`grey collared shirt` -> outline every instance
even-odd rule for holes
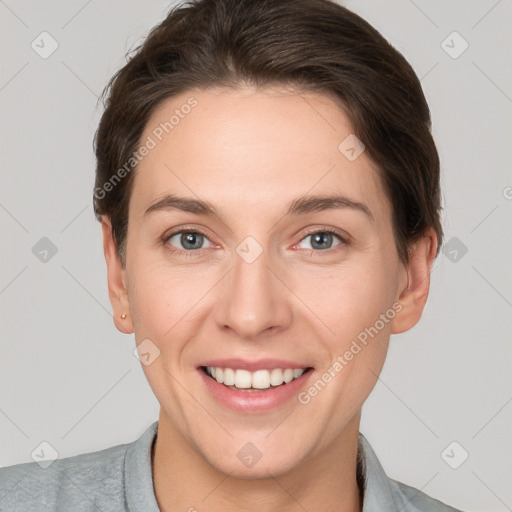
[[[77,511],[128,512],[159,512],[152,481],[151,453],[153,443],[156,438],[158,421],[148,427],[141,437],[132,443],[114,446],[100,451],[55,460],[45,470],[37,461],[0,468],[0,511],[11,512],[72,512]],[[358,473],[364,484],[364,495],[363,512],[461,512],[432,498],[412,487],[388,478],[366,438],[360,432],[359,439]],[[191,503],[190,508],[200,510],[200,503]]]

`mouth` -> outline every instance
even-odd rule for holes
[[[250,371],[246,369],[225,367],[209,366],[201,366],[200,368],[203,373],[211,379],[227,388],[235,391],[250,392],[263,392],[286,386],[302,377],[313,370],[313,367],[295,368],[283,368],[261,369],[254,371]]]
[[[262,365],[255,366],[250,364],[237,363],[246,368],[238,368],[233,364],[229,366],[217,366],[209,365],[197,367],[205,388],[206,393],[220,406],[245,415],[258,415],[276,410],[295,399],[299,403],[298,398],[299,394],[308,384],[315,372],[313,367],[291,368],[266,368]]]
[[[271,358],[250,359],[243,358],[212,359],[207,361],[202,361],[196,369],[202,383],[207,396],[223,409],[229,409],[237,413],[247,415],[255,415],[274,411],[296,399],[299,405],[298,396],[316,373],[315,368],[303,363],[269,357]]]

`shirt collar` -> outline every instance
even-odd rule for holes
[[[377,512],[383,510],[398,510],[402,508],[400,502],[395,499],[397,493],[394,491],[393,482],[386,474],[375,453],[367,440],[363,434],[359,433],[358,440],[357,472],[359,486],[363,485],[364,493],[363,507],[362,512]]]
[[[153,444],[156,439],[158,427],[158,421],[150,425],[138,440],[128,446],[126,453],[124,466],[125,480],[125,493],[127,509],[131,512],[160,512],[155,495],[152,474],[152,463],[151,459]]]

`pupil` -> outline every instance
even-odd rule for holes
[[[313,240],[312,245],[314,249],[321,248],[329,248],[332,242],[332,234],[328,233],[317,233],[313,235]],[[318,242],[320,246],[315,248],[315,244]]]
[[[202,235],[198,233],[186,233],[188,234],[183,234],[181,237],[181,242],[184,247],[188,249],[196,249],[200,248],[202,240]],[[191,248],[188,244],[192,244]]]

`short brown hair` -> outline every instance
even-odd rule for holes
[[[94,140],[97,163],[94,197],[94,210],[98,221],[103,214],[110,219],[119,256],[124,266],[128,223],[128,208],[134,175],[126,165],[138,148],[143,131],[151,115],[163,101],[188,90],[215,87],[290,85],[303,90],[334,95],[349,117],[355,135],[364,143],[367,154],[377,166],[384,191],[392,206],[393,233],[401,262],[408,263],[410,247],[431,227],[438,236],[437,255],[442,244],[443,233],[440,217],[440,161],[431,132],[430,112],[418,78],[405,58],[371,25],[353,12],[330,0],[193,0],[173,8],[160,24],[153,28],[143,43],[133,51],[127,63],[112,78],[103,93],[105,108]]]

